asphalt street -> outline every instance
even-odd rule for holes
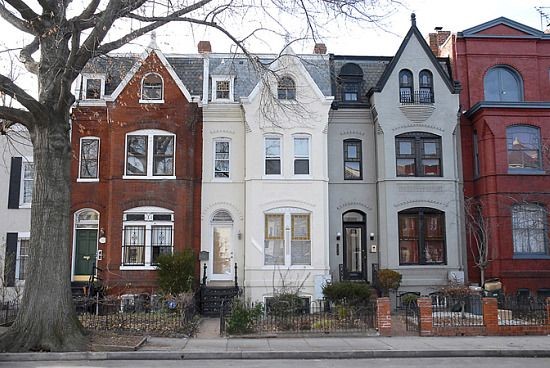
[[[529,368],[550,367],[550,358],[418,358],[412,359],[393,358],[389,359],[364,359],[342,360],[215,360],[177,361],[142,361],[136,360],[126,361],[122,360],[98,361],[72,361],[60,362],[56,361],[24,362],[0,362],[0,367],[21,368],[71,368],[84,367],[111,368],[130,367],[151,368],[155,367],[170,368],[174,367],[183,368],[218,368],[222,366],[226,368],[276,368],[280,367],[321,368],[337,367],[354,368],[366,368],[370,367],[383,368],[424,368],[428,366],[435,366],[449,368],[480,367],[487,368]]]

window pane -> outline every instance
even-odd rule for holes
[[[83,139],[81,142],[81,157],[80,178],[98,178],[98,160],[99,140],[95,139]]]
[[[283,227],[284,219],[284,214],[273,214],[271,215],[266,215],[265,218],[266,225],[265,226],[265,239],[284,239]]]
[[[264,265],[284,265],[285,261],[284,250],[284,240],[264,240]]]
[[[124,250],[123,252],[124,256],[123,263],[130,265],[143,265],[145,262],[145,226],[124,226]]]
[[[173,246],[172,241],[172,226],[152,226],[151,233],[152,259],[151,263],[156,265],[158,256],[165,254],[172,254],[172,250]]]
[[[160,76],[156,74],[149,74],[143,79],[142,90],[142,99],[147,100],[162,100],[162,80]]]
[[[415,176],[415,159],[397,159],[397,176]]]
[[[229,97],[229,81],[217,81],[216,84],[216,98],[219,99],[228,99]]]
[[[515,253],[531,253],[546,254],[546,213],[543,207],[536,204],[527,204],[525,205],[517,205],[512,208],[512,226],[514,250]]]
[[[218,275],[223,274],[227,275],[231,274],[231,237],[232,231],[230,227],[214,227],[213,232],[214,236],[213,249],[213,273]]]
[[[347,161],[346,163],[345,161],[344,175],[345,179],[360,179],[361,177],[360,162],[351,162]]]
[[[435,142],[425,142],[423,143],[424,149],[424,154],[427,155],[437,155],[438,153],[438,144]]]
[[[215,141],[215,149],[214,176],[218,178],[229,178],[229,157],[230,143],[227,141]]]
[[[399,140],[398,143],[398,154],[403,155],[412,155],[413,153],[413,142],[411,141],[407,141]]]
[[[359,158],[358,155],[358,147],[354,144],[348,144],[350,143],[346,144],[346,158],[350,159],[354,159]]]
[[[426,176],[440,176],[441,172],[440,171],[440,163],[439,159],[423,159],[422,161],[423,175]]]
[[[32,197],[34,182],[34,164],[29,162],[23,162],[23,194],[22,203],[26,204],[30,204],[32,201]]]
[[[292,227],[292,240],[309,240],[310,238],[309,228],[310,224],[309,225],[310,218],[308,214],[302,215],[294,215],[294,213],[291,217]]]
[[[294,155],[298,157],[309,157],[309,138],[294,138]]]
[[[508,160],[510,170],[511,169],[517,168],[526,169],[541,169],[540,150],[540,133],[539,129],[526,126],[516,126],[514,127],[508,127],[507,132]]]
[[[418,246],[417,241],[411,241],[400,241],[400,264],[419,264],[418,251]]]
[[[311,241],[307,240],[308,241],[301,241],[291,240],[291,265],[311,265]]]
[[[265,141],[266,156],[269,157],[280,157],[280,138],[266,138]]]
[[[86,91],[85,98],[88,99],[99,99],[101,96],[101,87],[102,83],[101,79],[87,79],[86,82]]]
[[[281,169],[280,160],[269,159],[267,160],[266,161],[266,175],[280,175],[281,173]]]
[[[520,101],[520,87],[518,82],[516,78],[512,73],[512,72],[505,68],[499,68],[500,72],[501,94],[501,101]]]
[[[174,144],[174,136],[153,136],[154,162],[154,175],[173,175],[173,166]]]
[[[309,160],[307,159],[296,159],[294,162],[294,174],[297,175],[305,175],[309,174]]]
[[[424,255],[426,263],[444,263],[444,245],[443,241],[426,241],[425,243],[426,245],[424,250],[425,254]]]
[[[148,136],[128,136],[127,141],[127,175],[147,175],[147,150]]]
[[[29,239],[20,239],[19,250],[19,268],[18,279],[21,280],[25,280],[27,275],[27,267],[26,267],[30,252],[30,251],[29,247],[30,243]]]

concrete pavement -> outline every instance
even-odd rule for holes
[[[425,337],[407,336],[405,337],[314,337],[292,338],[233,338],[191,339],[151,338],[143,348],[135,352],[85,352],[63,353],[8,353],[0,354],[0,363],[11,361],[80,360],[184,360],[247,359],[346,359],[423,357],[424,358],[447,357],[550,357],[550,336],[486,337]]]

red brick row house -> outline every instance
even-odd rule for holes
[[[441,54],[450,55],[453,61],[454,78],[462,83],[463,89],[460,95],[463,169],[466,204],[472,200],[481,212],[478,216],[489,230],[485,238],[488,244],[488,265],[485,271],[485,279],[499,278],[506,293],[547,297],[550,292],[550,247],[548,235],[548,224],[550,204],[550,163],[549,159],[550,121],[550,35],[506,18],[502,17],[465,30],[447,38],[449,32],[442,31],[431,35],[432,47]],[[478,259],[474,239],[469,235],[467,247],[470,282],[481,282],[480,269],[475,264]]]
[[[72,205],[73,223],[72,282],[88,281],[97,256],[97,265],[101,270],[98,275],[112,294],[153,292],[156,284],[155,262],[160,254],[191,248],[197,253],[200,248],[200,203],[201,181],[202,112],[198,103],[201,90],[202,57],[169,59],[152,46],[141,57],[113,56],[99,58],[84,70],[77,92],[77,103],[72,112],[72,138],[74,155],[72,166]]]

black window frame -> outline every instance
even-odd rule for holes
[[[447,265],[447,254],[446,231],[446,223],[445,212],[433,208],[425,207],[418,207],[408,209],[398,212],[398,230],[397,228],[399,243],[399,266],[433,266]],[[442,242],[442,262],[431,262],[426,260],[426,242],[428,237],[425,230],[427,225],[426,222],[426,216],[433,216],[435,215],[439,216],[439,218],[441,229],[441,236],[438,240]],[[411,241],[415,239],[417,242],[418,262],[402,262],[402,250],[401,241]],[[416,216],[417,237],[410,237],[405,239],[401,234],[401,225],[403,217],[401,216]]]
[[[296,84],[293,78],[289,76],[283,76],[279,78],[277,88],[277,96],[279,100],[296,100]]]
[[[402,69],[399,73],[399,97],[400,103],[414,103],[414,79],[413,74],[410,70],[406,69]],[[410,79],[410,83],[404,83],[403,78],[406,74]],[[405,90],[408,90],[408,93],[405,93]]]
[[[441,136],[429,133],[421,132],[413,132],[399,135],[395,137],[396,174],[397,177],[443,177],[443,169]],[[424,174],[423,169],[424,165],[422,165],[423,160],[439,160],[439,175],[428,175]],[[407,160],[414,160],[414,175],[400,175],[398,168],[399,167],[398,163],[400,159]],[[424,149],[424,143],[430,143],[428,142],[436,143],[436,155],[425,154]],[[411,154],[406,154],[400,153],[400,142],[411,142]]]
[[[360,66],[354,63],[345,63],[342,67],[338,76],[340,87],[340,97],[342,102],[347,103],[360,103],[361,101],[363,84],[363,71]]]
[[[433,73],[427,69],[425,69],[420,71],[419,76],[419,85],[418,102],[421,104],[434,103],[435,99],[434,98],[433,77]],[[428,82],[426,83],[423,82],[424,77],[428,77]]]
[[[362,153],[362,140],[353,138],[349,139],[345,139],[343,142],[343,162],[344,180],[363,180]],[[346,174],[346,162],[359,162],[359,177],[348,177]],[[356,146],[358,154],[358,158],[349,158],[348,153],[349,153],[347,148],[350,146]]]

